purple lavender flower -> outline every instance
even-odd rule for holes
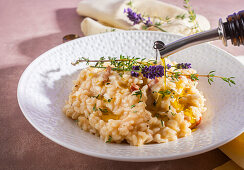
[[[166,69],[168,69],[172,68],[171,67],[170,63],[169,65],[168,63],[166,67],[168,68]]]
[[[191,68],[191,63],[180,63],[176,65],[176,68],[179,69],[187,69]]]
[[[151,22],[150,18],[149,16],[147,21],[146,19],[146,22],[143,23],[148,27],[150,27],[152,24],[152,20]]]
[[[164,67],[161,65],[157,65],[153,66],[148,66],[150,67],[146,66],[144,67],[141,72],[142,72],[143,76],[147,78],[154,79],[156,78],[154,77],[162,77],[164,74]]]
[[[128,9],[124,9],[124,13],[127,13],[127,18],[128,16],[129,20],[133,22],[133,25],[138,24],[144,20],[141,16],[141,14],[137,14],[136,12],[133,12],[131,8],[126,8]]]
[[[132,66],[132,70],[140,70],[140,67],[138,66]]]
[[[139,73],[134,71],[131,71],[131,76],[136,77],[140,76],[139,75]]]

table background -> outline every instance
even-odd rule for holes
[[[230,159],[217,149],[195,156],[182,159],[162,162],[140,163],[122,162],[99,159],[84,155],[67,149],[54,143],[42,135],[32,127],[24,117],[18,105],[16,96],[17,90],[17,84],[20,77],[25,68],[37,57],[44,52],[53,47],[62,43],[62,36],[70,33],[81,34],[80,25],[82,18],[76,14],[75,9],[80,0],[71,0],[67,1],[61,0],[0,0],[0,169],[112,169],[148,169],[152,170],[157,169],[212,169],[224,163]],[[244,6],[244,0],[192,0],[192,4],[196,12],[205,16],[210,20],[212,27],[217,27],[219,17],[223,18],[232,13],[241,10]],[[232,47],[226,48],[219,42],[214,42],[214,44],[236,56],[244,54],[244,48]],[[166,0],[163,2],[168,2],[182,7],[183,0]]]

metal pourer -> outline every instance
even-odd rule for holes
[[[219,18],[219,24],[218,28],[217,28],[207,31],[202,32],[188,36],[166,45],[161,41],[156,41],[155,40],[153,48],[158,50],[162,58],[166,57],[178,51],[189,47],[195,45],[206,42],[217,40],[222,40],[223,44],[227,47],[227,40],[229,40],[230,39],[233,45],[236,46],[244,45],[244,10],[243,10],[226,17],[227,21],[223,23],[221,18],[220,20]]]

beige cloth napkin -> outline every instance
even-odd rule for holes
[[[88,16],[81,22],[81,29],[85,36],[95,34],[106,32],[114,31],[127,30],[131,30],[140,29],[142,25],[133,25],[131,21],[130,22],[125,13],[123,12],[125,8],[128,8],[128,0],[84,0],[79,3],[77,10],[77,14],[84,16]],[[146,14],[150,16],[157,16],[163,18],[174,18],[178,15],[187,14],[186,10],[173,5],[168,4],[161,1],[155,0],[133,0],[133,6],[137,12],[142,14]],[[193,23],[190,23],[187,16],[184,20],[174,19],[169,24],[165,23],[160,27],[170,33],[184,35],[191,35],[191,27]],[[210,29],[210,25],[208,20],[204,17],[200,15],[197,15],[197,20],[201,29],[201,30],[205,30]]]

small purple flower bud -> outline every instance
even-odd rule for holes
[[[137,72],[131,71],[131,76],[136,77],[140,76],[139,75],[139,73]]]
[[[135,70],[140,70],[140,67],[138,66],[132,66],[132,69]]]
[[[168,69],[172,68],[171,67],[170,63],[169,65],[168,63],[166,67],[168,68],[166,69]]]
[[[144,24],[148,27],[152,25],[152,21],[151,23],[150,18],[149,16],[147,21],[146,19],[146,22]]]
[[[187,69],[191,68],[191,63],[180,63],[176,65],[176,68],[179,69]]]

